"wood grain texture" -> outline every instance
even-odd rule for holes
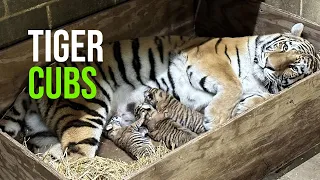
[[[24,180],[35,180],[33,179],[44,180],[50,178],[50,180],[63,179],[63,177],[50,167],[40,160],[32,153],[20,144],[15,141],[5,133],[0,132],[0,179],[11,180],[23,179]]]
[[[295,85],[291,88],[274,97],[240,117],[234,119],[223,127],[215,131],[209,132],[200,137],[189,142],[189,143],[166,156],[160,161],[139,172],[130,179],[184,179],[182,180],[193,179],[260,179],[273,170],[295,158],[320,142],[320,113],[319,109],[320,105],[320,72],[303,80]]]
[[[79,29],[89,30],[90,29],[96,29],[102,31],[105,42],[116,40],[125,39],[143,36],[162,35],[176,34],[183,35],[187,35],[194,34],[194,17],[193,0],[177,0],[173,1],[169,0],[132,0],[115,7],[85,18],[64,27],[63,29],[69,31]],[[0,95],[0,115],[14,100],[17,95],[25,85],[27,75],[30,68],[36,64],[32,62],[33,57],[32,50],[32,39],[31,39],[0,51]],[[44,65],[44,38],[40,38],[40,43],[39,58],[41,62],[37,65]],[[81,41],[86,42],[86,36],[84,36],[78,40]]]

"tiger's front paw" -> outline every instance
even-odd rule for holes
[[[237,105],[233,111],[232,116],[233,117],[243,113],[244,112],[248,111],[248,110],[251,108],[247,106],[246,103],[242,102],[241,102],[238,104]]]
[[[226,115],[226,113],[219,112],[215,111],[208,107],[208,108],[205,109],[204,118],[204,126],[207,131],[210,130],[216,129],[221,127],[225,123],[227,122],[229,116]]]
[[[1,131],[6,133],[12,137],[12,138],[16,138],[19,133],[21,130],[21,125],[20,127],[19,123],[4,119],[0,119],[0,125]]]
[[[236,116],[243,113],[267,100],[269,98],[273,96],[273,95],[265,93],[266,94],[260,94],[249,96],[249,97],[244,99],[240,102],[237,104],[232,113],[232,117]]]
[[[208,131],[212,129],[213,129],[213,119],[209,116],[204,116],[204,120],[203,125],[206,131]]]
[[[43,154],[44,157],[49,157],[54,160],[61,160],[64,156],[64,155],[61,144],[59,143],[58,143],[54,145],[45,151]],[[37,151],[35,152],[41,153],[44,151],[40,149]]]
[[[215,120],[215,118],[209,115],[210,116],[206,116],[205,114],[205,117],[203,125],[206,131],[213,130],[218,128],[222,126],[224,121],[222,122],[223,121],[219,121]]]

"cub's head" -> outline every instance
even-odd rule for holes
[[[151,105],[147,103],[141,103],[143,104],[139,104],[134,110],[134,115],[136,119],[137,119],[144,117],[142,118],[147,119],[149,118],[147,117],[151,115],[149,113],[156,110],[155,109],[152,105]]]
[[[108,125],[105,128],[105,134],[110,140],[114,141],[118,141],[121,137],[122,133],[126,129],[121,126],[121,117],[117,116],[113,116],[110,121]]]
[[[157,108],[158,105],[163,103],[171,96],[168,93],[160,89],[154,88],[152,88],[144,92],[145,103],[152,105],[155,108]]]
[[[290,33],[281,34],[277,34],[262,36],[257,37],[256,42],[256,50],[255,48],[256,55],[254,61],[254,73],[257,78],[263,83],[270,93],[276,93],[288,87],[299,80],[315,72],[320,69],[320,61],[316,53],[314,46],[307,40],[301,37],[304,25],[300,23],[293,26]]]

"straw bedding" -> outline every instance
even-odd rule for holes
[[[158,146],[157,145],[155,153],[148,157],[142,157],[136,161],[130,162],[125,162],[118,160],[110,159],[97,156],[94,158],[82,158],[75,161],[69,161],[67,157],[60,160],[54,160],[49,156],[45,154],[41,155],[41,154],[37,155],[44,160],[43,161],[49,164],[60,173],[64,175],[68,179],[72,180],[79,179],[89,180],[94,179],[113,179],[117,180],[123,179],[138,170],[145,166],[154,162],[160,159],[167,153],[170,151],[165,145],[162,144]]]

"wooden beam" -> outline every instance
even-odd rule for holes
[[[193,179],[261,179],[268,173],[274,170],[295,158],[320,142],[320,113],[319,109],[320,105],[320,72],[305,79],[267,101],[238,118],[234,119],[223,127],[215,131],[211,131],[192,141],[180,148],[167,155],[159,162],[149,166],[145,169],[140,171],[130,179],[185,179],[183,180]]]

